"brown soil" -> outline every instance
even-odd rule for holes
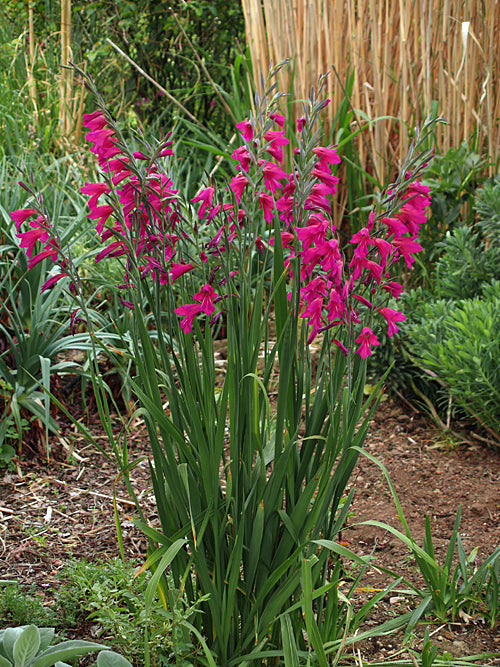
[[[32,459],[17,462],[17,471],[3,472],[0,478],[0,579],[17,579],[23,586],[36,582],[46,604],[51,604],[55,587],[59,585],[57,575],[70,556],[94,560],[118,555],[112,500],[115,488],[123,527],[126,555],[132,558],[143,557],[146,545],[144,538],[131,522],[135,507],[127,496],[123,481],[117,480],[115,466],[94,449],[78,440],[71,427],[62,429],[63,444],[58,444],[57,459],[45,464]],[[439,446],[438,434],[425,418],[406,406],[390,400],[381,405],[370,429],[365,449],[386,466],[395,486],[414,537],[421,545],[426,513],[430,515],[437,556],[442,559],[459,504],[463,507],[460,531],[467,553],[478,546],[477,562],[482,562],[500,543],[500,454],[482,445],[458,445],[453,448]],[[352,550],[361,555],[374,552],[374,564],[399,572],[416,585],[421,583],[416,565],[409,557],[407,548],[388,532],[375,527],[355,525],[364,520],[376,519],[401,528],[390,492],[380,468],[364,457],[360,457],[355,482],[356,492],[348,527],[342,533],[342,538]],[[456,657],[500,651],[500,624],[491,630],[479,616],[448,624],[431,625],[432,640],[443,654],[444,650]],[[354,648],[353,660],[388,659],[402,649],[401,633],[365,642]],[[374,611],[367,623],[368,627],[415,608],[414,597],[393,592]],[[149,487],[147,461],[143,460],[131,473],[133,484],[149,517],[155,517],[154,498]],[[375,590],[387,585],[389,576],[370,569],[356,594],[360,603]],[[136,423],[130,444],[134,458],[146,453],[147,441],[142,423]],[[476,664],[500,665],[500,658],[487,658]],[[76,443],[72,455],[68,457],[67,442]],[[96,428],[97,436],[104,443],[105,439]],[[417,637],[415,647],[422,648]]]

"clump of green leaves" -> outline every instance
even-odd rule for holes
[[[446,428],[443,419],[449,427],[449,417],[456,415],[467,416],[475,420],[488,431],[488,437],[494,444],[500,441],[500,192],[500,176],[487,182],[476,194],[474,207],[478,217],[474,226],[462,224],[447,232],[436,247],[440,254],[428,285],[418,287],[402,297],[400,304],[408,320],[401,324],[399,332],[390,340],[377,333],[382,344],[378,350],[371,371],[376,374],[395,361],[395,365],[389,379],[396,388],[411,387],[414,393],[424,404],[440,427]],[[448,410],[446,419],[443,411]]]
[[[59,623],[73,626],[87,619],[100,629],[100,635],[132,661],[140,664],[144,661],[145,637],[153,666],[161,663],[162,657],[167,661],[193,650],[193,645],[188,631],[183,623],[195,613],[195,609],[188,607],[180,590],[169,589],[169,598],[165,608],[160,601],[154,601],[148,613],[144,595],[149,573],[143,572],[138,574],[134,563],[127,563],[118,558],[103,562],[88,562],[84,560],[71,560],[61,572],[60,577],[63,583],[57,597]]]
[[[82,640],[65,641],[57,645],[51,645],[55,634],[53,628],[38,628],[32,624],[24,626],[0,630],[0,664],[4,667],[48,667],[65,664],[65,661],[107,648],[103,645]],[[104,661],[99,667],[109,667],[113,666],[112,658],[105,656]],[[116,664],[125,667],[124,662],[120,660]]]
[[[416,362],[433,374],[435,378],[461,408],[488,430],[495,440],[500,441],[500,280],[483,286],[481,297],[456,301],[437,300],[422,305],[420,321],[412,326],[410,332],[410,349]]]
[[[54,621],[54,615],[51,609],[43,606],[41,599],[36,594],[34,585],[30,588],[28,593],[25,593],[16,581],[5,581],[0,583],[0,624],[5,625],[19,626],[31,623],[41,626]]]
[[[406,581],[422,599],[422,600],[409,619],[404,639],[408,639],[417,622],[425,615],[429,614],[443,621],[454,621],[460,618],[468,622],[473,615],[478,615],[489,622],[491,629],[495,625],[499,612],[499,587],[500,547],[496,548],[479,566],[476,562],[479,549],[475,548],[467,555],[460,535],[461,505],[458,509],[443,562],[439,562],[435,552],[429,516],[425,517],[425,532],[422,547],[418,545],[411,532],[395,489],[385,466],[371,455],[364,451],[364,455],[380,467],[389,485],[403,532],[383,522],[374,520],[362,522],[367,525],[377,526],[388,531],[402,541],[409,549],[425,582],[425,587],[421,589]]]

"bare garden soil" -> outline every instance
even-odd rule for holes
[[[73,426],[62,425],[60,442],[52,444],[52,457],[48,463],[28,454],[11,470],[0,470],[0,580],[16,580],[26,589],[35,581],[37,592],[47,606],[53,604],[55,591],[61,584],[57,574],[71,556],[92,561],[118,556],[118,550],[113,510],[113,490],[117,495],[127,557],[135,559],[144,557],[146,541],[133,525],[134,505],[128,497],[122,480],[117,480],[116,469],[103,455],[77,437]],[[439,443],[439,434],[426,418],[398,399],[391,399],[381,404],[370,427],[365,449],[385,465],[395,486],[414,537],[422,544],[425,513],[430,515],[437,556],[443,558],[459,504],[462,508],[461,534],[467,553],[478,546],[477,562],[482,562],[500,543],[500,453],[467,436],[465,444]],[[374,564],[399,572],[415,584],[421,583],[418,571],[405,546],[388,532],[375,527],[354,525],[365,520],[376,519],[401,528],[390,492],[380,468],[362,455],[353,480],[356,489],[351,515],[341,537],[348,547],[360,555],[374,552]],[[447,650],[454,658],[500,651],[500,623],[491,630],[479,616],[451,624],[430,625],[432,640],[441,654]],[[353,660],[387,660],[402,648],[402,633],[359,643],[353,651]],[[415,599],[392,591],[374,610],[364,629],[415,608]],[[143,460],[130,474],[149,519],[156,520],[154,498],[149,485],[147,460]],[[356,593],[358,604],[391,582],[389,576],[371,568]],[[145,425],[137,422],[130,443],[133,457],[148,456]],[[500,665],[500,657],[479,660],[477,664]],[[95,436],[105,446],[106,438],[95,425]],[[88,624],[78,634],[78,638],[88,638]],[[423,645],[417,641],[414,645],[418,651]]]

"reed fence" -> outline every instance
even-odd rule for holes
[[[326,92],[332,101],[327,122],[331,125],[337,108],[345,94],[344,86],[350,72],[354,77],[351,101],[360,121],[366,126],[364,141],[359,143],[359,155],[362,166],[371,161],[371,168],[377,174],[383,174],[385,163],[398,164],[406,154],[408,134],[404,125],[412,126],[428,114],[433,101],[437,101],[438,113],[448,122],[437,129],[437,148],[442,153],[466,140],[495,163],[489,166],[490,176],[498,171],[500,156],[500,0],[242,0],[246,25],[247,41],[251,51],[256,88],[260,89],[261,74],[286,58],[294,59],[294,96],[303,98],[307,96],[321,74],[329,73]],[[282,89],[290,89],[290,69],[280,72]],[[391,117],[375,123],[368,121],[385,116]]]

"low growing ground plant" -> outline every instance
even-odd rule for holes
[[[334,146],[321,146],[320,115],[328,102],[315,94],[305,104],[296,129],[300,138],[290,170],[283,169],[283,149],[288,143],[285,120],[278,110],[279,96],[271,77],[266,95],[257,101],[257,112],[236,126],[242,139],[232,155],[238,170],[225,189],[209,182],[188,202],[170,178],[169,162],[173,153],[169,138],[151,143],[137,137],[141,150],[132,150],[91,82],[87,81],[99,108],[85,118],[87,137],[100,165],[101,179],[83,186],[102,249],[94,259],[119,258],[124,275],[116,289],[124,309],[130,310],[130,335],[136,374],[131,383],[137,413],[146,420],[151,448],[150,469],[160,525],[152,527],[141,518],[137,523],[150,539],[146,566],[154,572],[144,593],[148,614],[157,591],[168,608],[170,581],[185,594],[188,606],[199,610],[182,623],[197,644],[183,658],[193,663],[231,665],[262,662],[315,660],[323,667],[339,658],[352,630],[352,613],[340,614],[331,567],[344,555],[365,566],[366,561],[335,542],[347,515],[354,490],[344,496],[380,392],[364,397],[367,358],[379,343],[372,327],[379,318],[392,336],[405,316],[387,304],[403,290],[393,274],[400,261],[410,268],[422,247],[417,240],[429,204],[428,189],[417,180],[430,156],[418,152],[428,127],[418,134],[396,182],[384,194],[362,228],[345,243],[338,232],[331,205],[338,181],[335,171],[341,160]],[[46,257],[58,267],[43,287],[49,290],[62,280],[76,297],[69,327],[81,322],[93,327],[82,295],[84,283],[35,190],[28,208],[12,213],[32,267]],[[91,369],[98,408],[120,471],[133,497],[127,441],[118,442],[113,435],[105,385],[95,364]],[[227,361],[219,372],[213,343],[222,332],[227,341]],[[397,619],[362,636],[390,630],[405,621]],[[320,350],[316,365],[311,362],[310,344],[314,341]]]
[[[98,651],[97,667],[131,667],[131,663],[118,654],[107,650],[105,645],[82,640],[71,640],[53,645],[54,635],[54,628],[40,627],[31,624],[23,626],[7,628],[0,631],[0,666],[5,667],[46,667],[67,665],[67,661]]]
[[[425,582],[425,587],[421,589],[406,581],[422,599],[420,603],[411,615],[406,628],[405,639],[409,637],[416,624],[424,615],[429,614],[442,622],[462,620],[468,624],[474,615],[481,617],[493,628],[497,621],[499,612],[500,570],[500,547],[495,548],[489,556],[480,564],[476,563],[478,549],[475,548],[467,555],[459,530],[461,519],[461,505],[458,509],[443,562],[439,562],[435,552],[429,515],[425,516],[425,532],[422,546],[418,545],[411,532],[399,499],[386,468],[369,453],[362,453],[380,467],[389,486],[396,508],[398,517],[404,532],[377,520],[371,520],[363,523],[385,529],[402,541],[409,549]]]

